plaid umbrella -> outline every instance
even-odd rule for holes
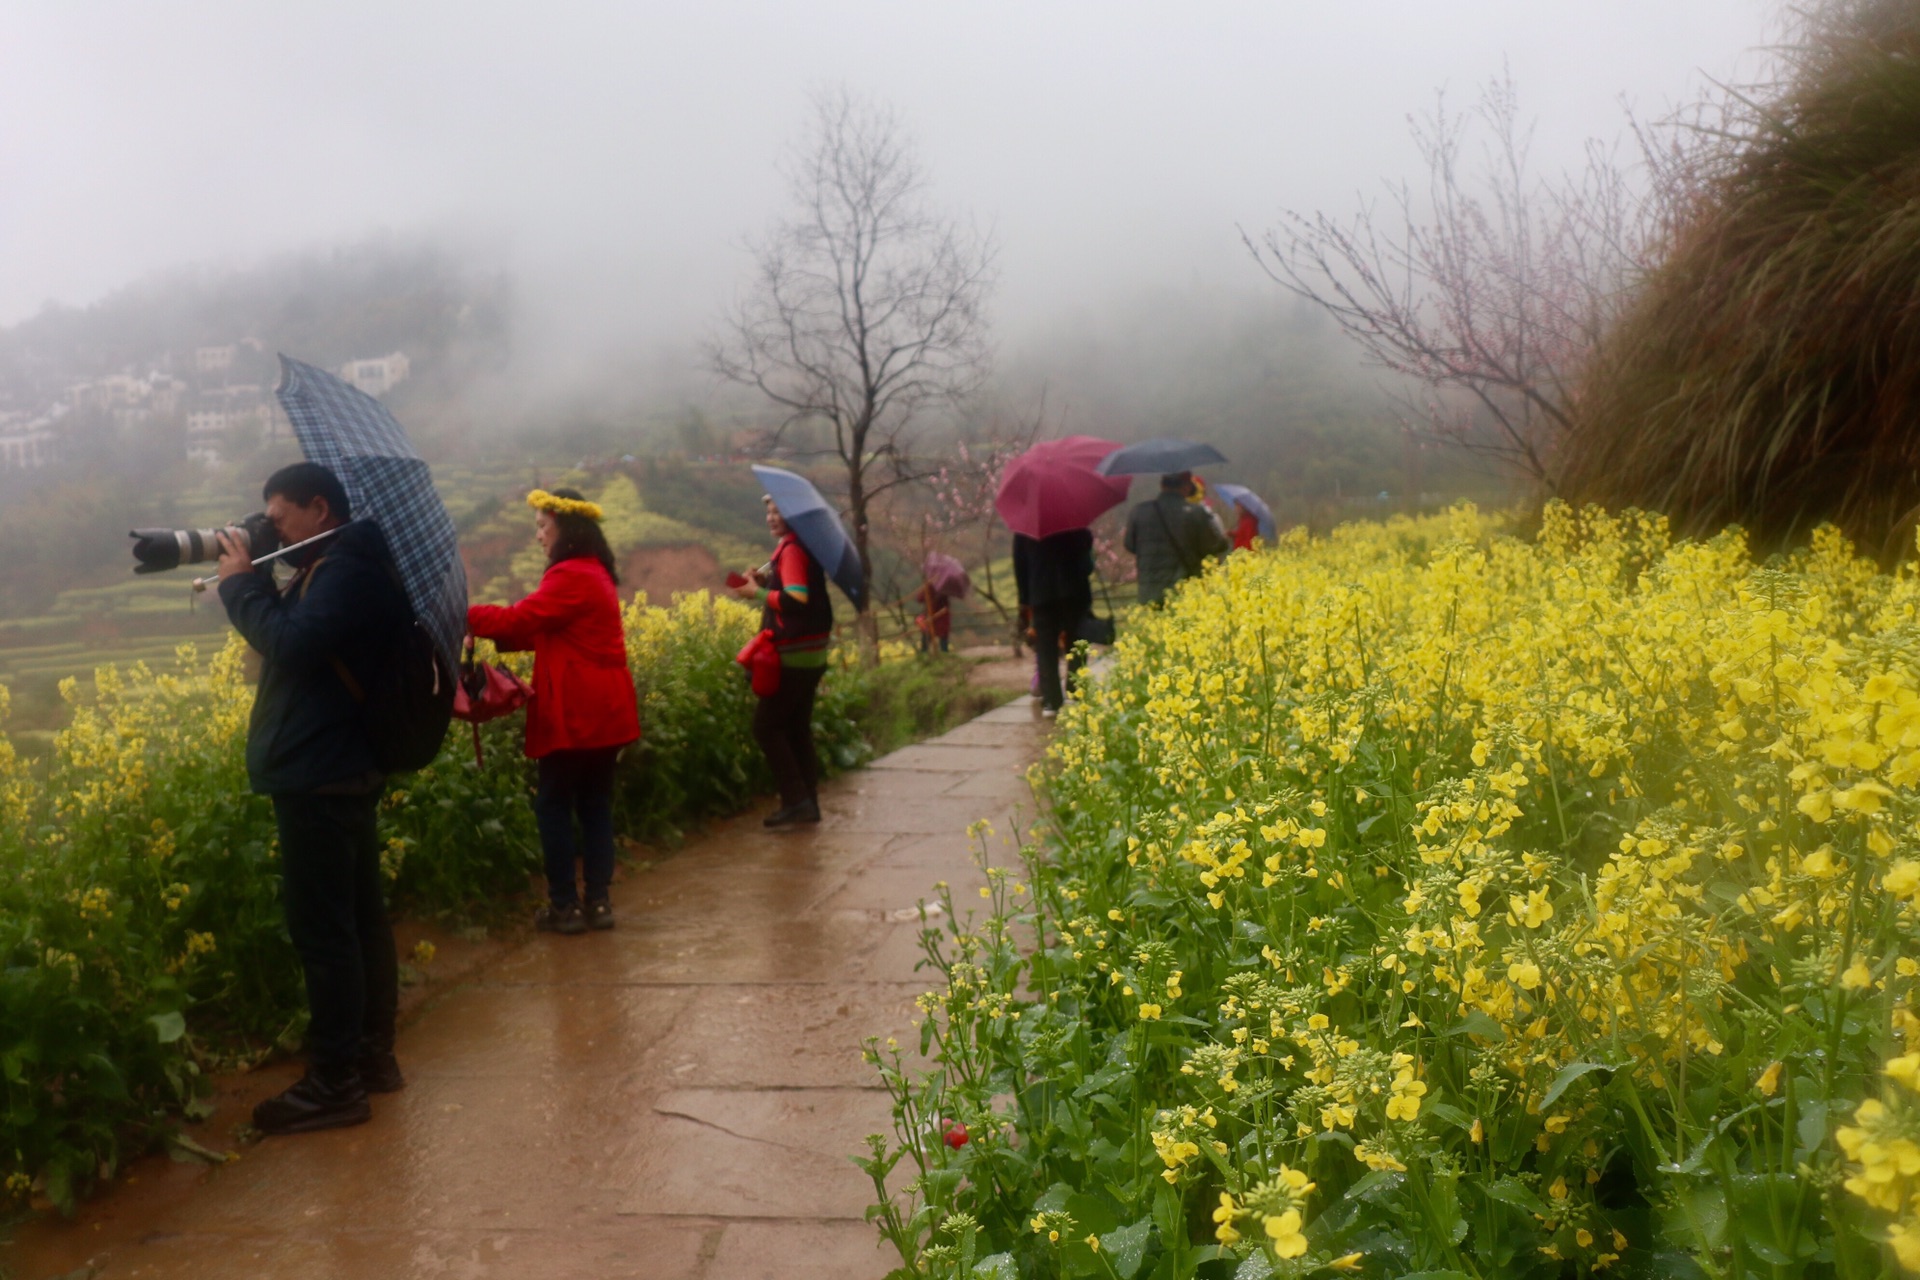
[[[331,374],[281,354],[282,377],[276,393],[309,460],[330,468],[343,482],[356,518],[372,520],[384,532],[414,613],[427,628],[451,670],[458,668],[460,643],[466,627],[467,587],[454,524],[434,488],[429,470],[389,411],[377,400]]]

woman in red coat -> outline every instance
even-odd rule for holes
[[[468,609],[468,630],[505,651],[534,651],[533,696],[527,712],[525,754],[538,762],[538,786],[534,806],[547,872],[550,902],[536,917],[537,928],[569,935],[614,927],[609,891],[614,864],[612,797],[615,761],[622,749],[640,738],[635,688],[630,674],[613,556],[600,526],[601,509],[573,490],[535,491],[527,499],[536,512],[535,535],[550,561],[536,592],[512,606],[477,605]],[[576,847],[584,867],[585,909],[575,883]],[[574,824],[577,812],[581,838],[576,846]]]
[[[1259,522],[1254,513],[1244,508],[1237,508],[1240,513],[1239,521],[1230,536],[1233,549],[1238,550],[1251,549],[1254,541],[1259,534]]]

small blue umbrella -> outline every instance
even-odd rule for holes
[[[1221,497],[1255,516],[1258,523],[1259,536],[1270,545],[1276,541],[1277,525],[1269,507],[1257,494],[1243,486],[1227,483],[1216,483],[1212,487]]]
[[[282,378],[276,392],[308,460],[325,466],[343,481],[355,518],[372,520],[384,534],[416,617],[424,624],[451,670],[458,668],[460,643],[466,627],[467,587],[454,524],[432,482],[430,471],[394,418],[380,402],[332,374],[282,355]]]
[[[756,464],[751,469],[787,525],[833,581],[858,608],[866,599],[859,555],[836,512],[810,481],[792,471]]]
[[[1228,461],[1217,449],[1208,444],[1165,438],[1156,438],[1123,447],[1108,455],[1098,465],[1095,470],[1102,475],[1168,474]]]

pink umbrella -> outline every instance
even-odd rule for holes
[[[1090,525],[1097,517],[1127,499],[1130,476],[1101,476],[1094,470],[1100,461],[1119,447],[1115,442],[1079,435],[1039,443],[1009,463],[996,494],[995,507],[1005,524],[1015,532],[1037,538]]]
[[[925,578],[939,594],[958,599],[965,598],[971,590],[970,577],[962,563],[952,556],[937,552],[929,552],[924,561],[923,570]]]

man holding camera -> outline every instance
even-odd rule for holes
[[[264,660],[248,733],[246,757],[252,789],[272,798],[277,821],[287,926],[304,971],[310,1011],[308,1071],[299,1082],[255,1108],[254,1124],[266,1134],[297,1133],[360,1123],[370,1118],[368,1092],[393,1092],[405,1084],[392,1051],[398,991],[395,945],[383,902],[376,815],[383,784],[361,703],[380,663],[393,661],[396,640],[413,616],[380,528],[369,521],[352,522],[348,497],[339,477],[323,466],[305,461],[277,470],[265,485],[266,513],[284,546],[331,533],[321,542],[285,557],[297,572],[278,590],[268,570],[255,568],[244,533],[220,531],[219,593],[232,624]]]

